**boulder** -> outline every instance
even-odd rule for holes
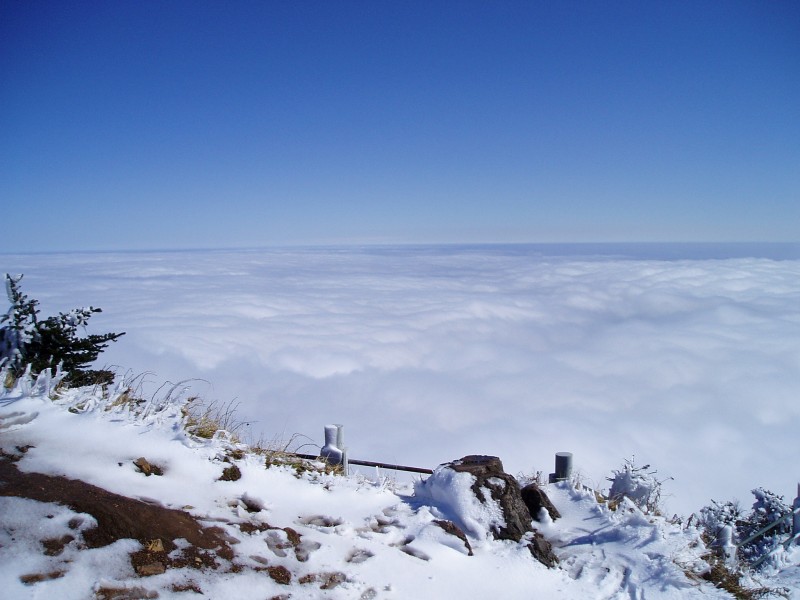
[[[501,511],[505,525],[496,524],[492,525],[491,529],[494,539],[520,541],[525,534],[531,530],[531,515],[521,496],[519,486],[515,478],[504,472],[502,462],[497,456],[470,455],[449,463],[448,467],[457,472],[465,472],[470,474],[475,478],[471,489],[479,501],[484,504],[491,499],[497,503]]]
[[[429,479],[417,486],[416,493],[422,499],[428,498],[451,514],[460,524],[463,530],[474,534],[480,529],[487,531],[494,539],[518,542],[527,540],[528,548],[533,556],[548,567],[554,567],[558,561],[548,541],[539,533],[533,530],[531,513],[524,499],[518,483],[514,477],[504,471],[501,460],[495,456],[471,455],[439,466]],[[558,512],[543,492],[535,495],[532,490],[527,495],[536,497],[543,507],[551,506],[556,516]],[[469,474],[471,479],[462,480],[464,473]],[[464,496],[474,497],[466,502]],[[447,498],[448,494],[460,496]]]

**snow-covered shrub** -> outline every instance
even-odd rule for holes
[[[703,530],[707,539],[711,541],[716,539],[722,527],[728,525],[733,527],[735,544],[743,544],[737,548],[737,556],[743,565],[761,565],[766,557],[777,549],[791,531],[791,519],[788,518],[792,509],[784,502],[783,497],[763,488],[752,489],[755,501],[750,512],[745,514],[737,503],[728,501],[724,503],[713,501],[711,505],[702,508],[698,516],[698,524]],[[750,538],[773,523],[777,523],[773,528],[749,541]]]
[[[663,481],[655,477],[656,471],[648,471],[651,465],[637,466],[633,460],[625,459],[622,469],[613,471],[615,477],[607,479],[613,483],[607,497],[612,504],[617,504],[624,498],[628,498],[645,513],[654,514],[661,514],[661,498]]]
[[[92,334],[82,337],[78,335],[78,328],[85,328],[90,317],[102,309],[92,307],[76,309],[40,320],[38,316],[38,300],[30,299],[18,287],[23,275],[15,277],[6,274],[6,287],[11,306],[5,315],[0,316],[0,359],[13,377],[20,377],[28,367],[35,376],[46,369],[54,369],[60,365],[66,374],[65,382],[77,386],[98,383],[111,383],[114,374],[106,370],[92,370],[87,368],[110,343],[125,333]]]
[[[731,526],[736,530],[737,525],[743,518],[743,512],[738,502],[728,501],[723,503],[712,500],[710,505],[702,508],[697,517],[697,521],[699,526],[706,534],[709,541],[715,540],[724,526]]]
[[[773,528],[740,547],[739,552],[740,557],[749,564],[753,564],[774,551],[791,531],[791,521],[788,517],[791,513],[791,509],[784,501],[783,497],[763,488],[752,489],[755,500],[748,518],[741,522],[738,532],[740,539],[745,540],[770,525],[777,523]]]

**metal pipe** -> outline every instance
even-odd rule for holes
[[[406,466],[378,462],[350,459],[349,464],[356,465],[374,467],[403,471],[426,474],[431,474],[434,472],[430,469]]]
[[[400,471],[404,471],[425,474],[430,474],[434,473],[431,469],[421,468],[385,463],[352,459],[347,462],[353,465],[365,466],[382,468]],[[312,460],[318,460],[321,458],[317,455],[294,453],[286,453],[297,458]]]

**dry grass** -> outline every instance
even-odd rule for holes
[[[211,401],[205,401],[196,396],[191,396],[182,409],[185,419],[184,427],[189,433],[205,439],[211,439],[221,432],[225,432],[234,443],[242,442],[239,434],[245,423],[234,416],[240,402],[233,400],[225,402]]]
[[[267,468],[284,466],[294,469],[298,477],[305,473],[344,474],[343,465],[329,465],[323,460],[313,460],[299,457],[296,454],[304,449],[316,449],[320,448],[315,442],[306,436],[298,434],[294,434],[287,440],[276,437],[268,441],[261,439],[250,445],[250,451],[264,457],[264,463]]]
[[[769,597],[776,597],[789,598],[789,590],[785,588],[772,588],[764,586],[749,587],[744,585],[744,572],[739,568],[728,568],[723,559],[716,555],[708,555],[704,557],[710,569],[699,576],[704,580],[712,583],[717,587],[726,591],[739,600],[756,600]]]
[[[342,465],[331,465],[321,459],[316,461],[299,457],[291,453],[277,450],[265,452],[265,468],[278,467],[288,467],[294,470],[297,477],[301,476],[305,473],[310,473],[334,475],[344,475],[344,470]]]
[[[4,378],[3,385],[6,390],[9,390],[13,388],[15,384],[17,379],[11,371],[7,370]]]

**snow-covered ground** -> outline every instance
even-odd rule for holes
[[[105,311],[90,322],[89,332],[127,331],[99,360],[151,382],[150,394],[164,381],[194,380],[195,391],[205,398],[238,404],[237,415],[253,438],[286,439],[301,433],[319,447],[325,423],[343,423],[350,457],[428,467],[469,454],[498,455],[510,473],[552,472],[554,452],[571,451],[586,483],[607,488],[606,477],[627,458],[652,465],[665,480],[667,510],[687,516],[713,499],[751,502],[750,489],[763,486],[792,500],[800,474],[800,443],[800,263],[796,246],[783,248],[785,261],[751,247],[569,247],[565,249],[521,246],[436,247],[431,246],[127,253],[0,255],[0,273],[23,273],[22,290],[40,301],[44,316],[93,303]]]
[[[475,555],[469,556],[462,542],[433,524],[441,515],[441,507],[413,494],[413,488],[382,479],[329,475],[312,471],[299,475],[290,467],[265,467],[263,455],[234,453],[238,447],[222,435],[210,440],[190,436],[183,428],[179,401],[124,404],[90,389],[70,390],[54,401],[48,397],[48,386],[22,381],[13,389],[0,391],[0,442],[5,460],[12,456],[19,470],[79,479],[118,494],[145,500],[148,504],[184,509],[205,525],[221,528],[234,553],[228,559],[217,559],[218,569],[175,567],[158,574],[139,577],[131,564],[130,554],[143,549],[139,542],[122,539],[108,546],[86,549],[81,537],[94,521],[59,504],[0,496],[0,589],[7,600],[30,598],[180,598],[193,597],[251,599],[278,598],[307,599],[570,598],[634,598],[667,599],[732,597],[697,576],[706,567],[701,557],[706,552],[697,531],[647,515],[624,503],[614,512],[598,502],[593,492],[565,483],[545,487],[563,517],[538,528],[553,544],[561,565],[550,570],[534,560],[523,545],[492,540],[473,518],[470,540]],[[784,554],[781,568],[768,571],[764,584],[788,589],[790,598],[800,598],[800,549]],[[140,455],[163,469],[163,475],[146,477],[133,464]],[[236,481],[219,480],[224,468],[236,463],[243,475]],[[280,584],[268,573],[283,566],[284,582]],[[68,540],[53,551],[52,540]]]

